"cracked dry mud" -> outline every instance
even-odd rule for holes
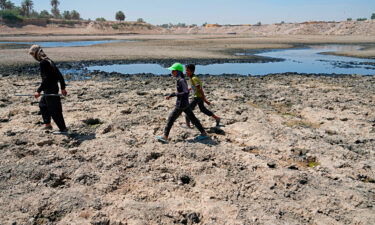
[[[41,117],[34,99],[14,97],[15,92],[32,92],[39,83],[39,77],[15,76],[0,78],[0,224],[92,224],[96,225],[145,224],[375,224],[375,159],[375,76],[348,76],[334,77],[284,74],[261,77],[219,76],[203,76],[207,94],[213,105],[209,107],[222,118],[224,127],[214,128],[214,121],[196,110],[196,114],[210,133],[210,139],[202,142],[192,141],[198,130],[184,128],[184,118],[180,117],[171,130],[172,141],[168,144],[157,143],[154,136],[162,134],[168,114],[174,106],[174,100],[166,101],[164,95],[174,90],[174,81],[171,77],[143,76],[129,76],[69,82],[68,90],[69,96],[63,100],[64,115],[71,132],[69,136],[56,136],[41,130]]]

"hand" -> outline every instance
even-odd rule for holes
[[[168,96],[167,95],[166,100],[168,100],[172,97]]]
[[[207,105],[211,105],[211,104],[206,98],[204,101]]]
[[[37,100],[41,95],[39,92],[35,92],[34,95],[34,96]]]
[[[68,94],[66,90],[64,89],[65,90],[61,90],[61,92],[63,96],[67,96],[67,94]]]

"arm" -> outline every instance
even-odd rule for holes
[[[182,96],[186,94],[189,94],[189,90],[187,85],[185,81],[184,83],[183,80],[178,80],[177,85],[177,90],[183,90],[180,92],[173,93],[168,96],[169,98],[177,96]]]
[[[204,102],[209,105],[211,104],[206,98],[202,87],[198,84],[196,87],[198,92],[199,93],[200,93]]]
[[[59,69],[55,66],[57,78],[60,84],[60,86],[61,90],[65,90],[66,86],[65,80],[64,79]]]
[[[68,95],[67,94],[67,91],[65,90],[66,86],[65,81],[60,71],[56,66],[55,64],[54,67],[54,68],[56,72],[57,79],[60,84],[61,91],[64,96]]]

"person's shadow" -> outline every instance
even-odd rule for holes
[[[210,137],[209,138],[202,140],[197,140],[193,139],[187,140],[187,142],[192,143],[200,143],[205,144],[211,146],[216,146],[220,143],[218,141],[214,140]],[[207,130],[207,133],[212,134],[224,135],[226,134],[225,131],[220,128],[221,127],[215,126],[217,127],[212,127]]]

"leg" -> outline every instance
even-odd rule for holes
[[[191,120],[195,127],[200,131],[202,135],[206,135],[206,133],[203,127],[200,122],[196,117],[190,107],[187,107],[184,111],[187,117]]]
[[[190,103],[189,107],[190,107],[193,112],[194,110],[197,105],[198,101],[197,102],[198,98],[194,98],[192,102]],[[185,116],[186,123],[189,127],[190,125],[190,120],[186,114]]]
[[[60,131],[64,131],[67,130],[63,116],[62,112],[62,108],[61,101],[60,97],[47,97],[47,100],[48,110],[54,121],[60,130]]]
[[[164,135],[167,139],[168,138],[170,131],[175,121],[181,114],[183,110],[180,108],[175,108],[170,114],[168,118],[168,121],[164,131]]]
[[[39,104],[40,111],[42,115],[43,121],[44,124],[47,125],[51,123],[51,116],[48,110],[47,101],[46,102],[46,97],[43,96],[40,101]]]
[[[201,98],[199,102],[198,100],[198,106],[199,104],[200,111],[208,116],[213,117],[216,121],[216,126],[219,126],[220,122],[220,117],[219,117],[215,115],[209,110],[205,107],[204,102]]]
[[[198,105],[200,109],[200,111],[208,116],[212,117],[214,114],[204,106],[204,103],[202,99],[201,98],[198,102]]]

